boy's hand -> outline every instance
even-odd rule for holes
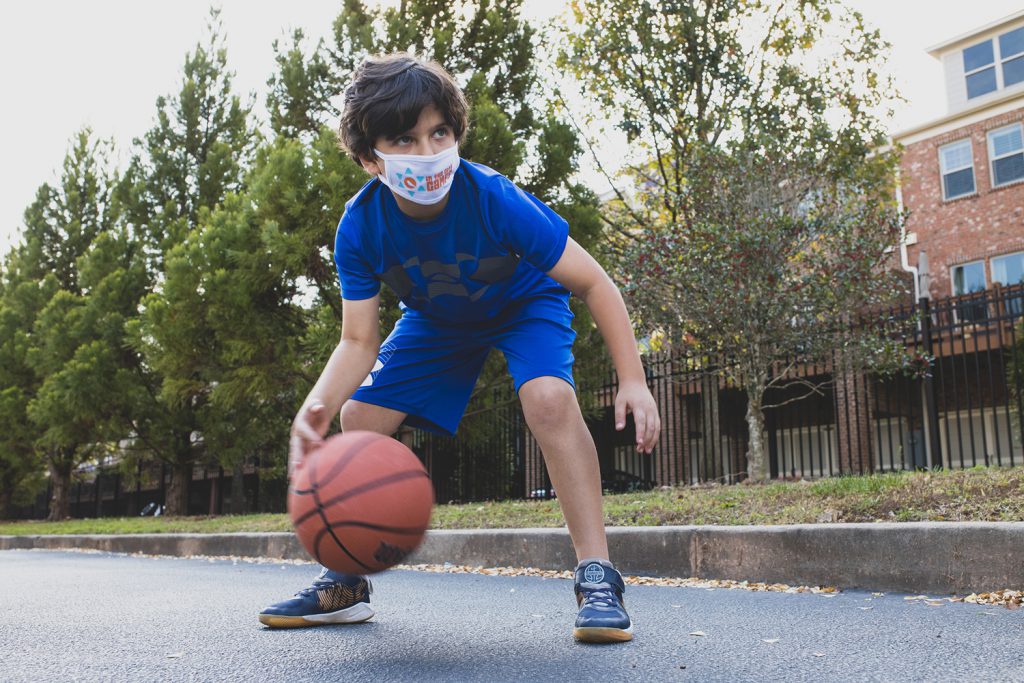
[[[290,480],[295,471],[302,468],[305,457],[323,442],[323,435],[327,432],[331,419],[327,412],[323,403],[318,400],[312,400],[302,407],[293,422],[290,435],[288,473]]]
[[[656,403],[646,384],[639,381],[621,384],[615,400],[615,426],[617,431],[621,431],[625,426],[627,412],[632,412],[636,429],[637,448],[641,452],[651,453],[660,435],[661,423]]]

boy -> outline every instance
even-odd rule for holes
[[[638,450],[650,452],[659,437],[660,421],[654,400],[648,389],[628,315],[618,289],[593,258],[568,236],[568,224],[547,206],[489,168],[459,159],[457,146],[468,126],[467,103],[453,79],[437,64],[398,54],[367,59],[355,72],[345,95],[339,144],[372,178],[347,204],[336,234],[335,255],[343,302],[342,339],[293,422],[288,471],[293,472],[327,432],[331,418],[340,409],[342,430],[369,430],[392,435],[403,423],[447,434],[455,432],[487,353],[494,346],[504,353],[528,425],[540,446],[578,557],[574,587],[579,608],[573,636],[589,643],[631,640],[632,624],[622,605],[623,580],[608,558],[601,503],[601,481],[595,445],[579,410],[572,375],[574,333],[568,301],[570,290],[585,301],[610,350],[621,383],[615,403],[616,429],[624,428],[627,411],[635,417]],[[276,627],[359,622],[371,617],[368,580],[324,569],[310,587],[260,613],[260,622]],[[379,283],[389,284],[402,302],[403,315],[382,346],[379,337]]]

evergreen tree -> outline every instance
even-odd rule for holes
[[[117,220],[116,204],[111,201],[111,188],[116,181],[109,171],[109,143],[92,141],[89,130],[78,133],[65,159],[58,187],[42,186],[33,205],[26,211],[25,244],[17,256],[21,281],[13,285],[4,301],[17,327],[11,347],[13,367],[31,370],[31,377],[21,372],[8,388],[11,398],[21,398],[35,438],[31,439],[49,471],[52,488],[49,517],[57,520],[68,516],[71,474],[85,461],[95,458],[110,434],[112,410],[107,399],[113,373],[109,362],[117,350],[107,348],[100,334],[107,312],[88,305],[94,282],[81,274],[81,263],[88,258],[93,242]]]
[[[314,124],[337,115],[329,107],[311,116],[309,103],[327,103],[341,92],[355,67],[371,54],[407,51],[439,61],[463,88],[471,107],[470,131],[460,145],[461,156],[494,167],[549,204],[569,221],[572,236],[586,248],[592,248],[601,231],[593,194],[572,180],[580,150],[574,130],[556,115],[537,72],[534,29],[522,18],[519,0],[460,2],[413,0],[392,8],[370,8],[358,0],[346,0],[334,24],[333,46],[319,46],[304,62],[296,43],[287,55],[278,54],[279,73],[271,82],[289,97],[274,95],[267,108],[279,107],[276,119],[294,123],[277,131],[286,136],[318,133],[312,146],[316,201],[309,204],[317,214],[304,226],[306,262],[296,273],[308,272],[317,287],[319,309],[305,341],[320,368],[337,342],[340,302],[332,257],[334,232],[345,201],[369,179],[358,165],[328,150],[336,141],[333,131],[313,131]],[[575,302],[579,335],[576,347],[579,375],[602,367],[603,345],[586,311]],[[484,418],[497,386],[506,384],[507,373],[497,354],[493,354],[483,372],[468,413]],[[392,291],[382,288],[382,334],[388,334],[399,312]],[[494,420],[466,418],[460,434],[485,440],[495,427]]]
[[[137,394],[144,400],[134,421],[135,438],[147,447],[151,455],[171,467],[172,477],[166,500],[168,514],[184,514],[187,510],[187,488],[193,465],[202,455],[201,413],[209,400],[209,380],[201,371],[213,332],[205,319],[187,316],[166,320],[163,316],[167,296],[175,296],[177,282],[168,259],[201,229],[202,224],[229,193],[242,191],[244,175],[259,138],[250,121],[251,107],[232,92],[233,73],[228,70],[218,12],[212,10],[208,41],[186,56],[181,89],[175,96],[158,98],[156,125],[138,142],[139,152],[134,158],[121,191],[126,207],[127,230],[143,241],[152,293],[142,301],[140,317],[128,324],[133,346],[144,355],[136,368]]]

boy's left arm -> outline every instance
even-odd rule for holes
[[[555,265],[547,274],[585,302],[607,345],[619,378],[619,388],[615,401],[615,415],[616,431],[625,428],[626,411],[632,412],[636,426],[637,448],[642,452],[651,452],[658,440],[661,424],[656,403],[648,388],[633,331],[624,302],[618,288],[597,261],[570,237],[563,254]]]

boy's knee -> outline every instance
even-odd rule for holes
[[[520,397],[529,422],[534,426],[553,425],[565,425],[567,420],[578,410],[575,392],[572,386],[560,378],[550,377],[540,377],[525,383],[520,389]]]
[[[343,404],[340,414],[342,432],[358,430],[372,431],[389,435],[393,434],[398,428],[405,417],[405,413],[382,407],[350,399]]]

